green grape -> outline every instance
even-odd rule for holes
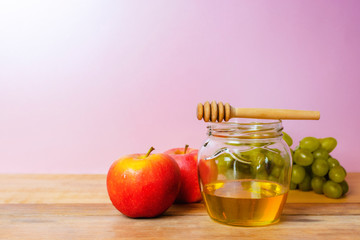
[[[330,180],[335,181],[333,182],[339,183],[343,181],[344,181],[345,177],[346,177],[346,173],[345,169],[341,166],[336,166],[332,168],[331,168],[329,172],[329,176]]]
[[[316,158],[311,167],[313,173],[318,176],[324,176],[328,173],[329,169],[329,167],[327,161],[324,159],[318,158],[317,160]]]
[[[251,174],[250,174],[248,169],[239,167],[240,166],[235,166],[235,167],[227,169],[224,175],[225,175],[226,179],[230,180],[243,179],[249,179],[251,178]]]
[[[292,139],[287,133],[283,131],[283,137],[282,137],[285,142],[286,142],[289,147],[291,147],[292,143],[293,145],[293,140]]]
[[[306,172],[305,171],[304,167],[303,167],[299,165],[294,165],[292,168],[292,174],[291,181],[296,184],[298,184],[302,182],[304,180]]]
[[[331,157],[327,159],[328,164],[330,169],[336,166],[339,166],[340,165],[337,159]]]
[[[294,156],[294,162],[299,165],[304,166],[308,166],[312,164],[313,160],[313,156],[310,151],[306,150],[307,149],[303,149],[299,148],[301,149],[296,150]]]
[[[267,151],[266,153],[266,157],[275,165],[278,166],[283,166],[284,164],[284,160],[279,153],[276,153],[271,151]]]
[[[235,160],[231,162],[231,165],[227,168],[223,174],[225,175],[227,179],[231,180],[236,179],[240,179],[251,178],[250,169],[250,168],[249,164],[245,164],[241,162]]]
[[[261,180],[267,180],[268,178],[268,173],[264,170],[265,171],[261,171],[257,173],[256,172],[255,178]]]
[[[229,169],[227,169],[225,173],[226,179],[230,180],[241,179],[241,174],[238,170],[231,168]]]
[[[314,176],[311,180],[311,186],[315,193],[322,194],[323,192],[323,185],[326,181],[325,177]]]
[[[304,191],[310,191],[312,189],[311,186],[311,179],[310,175],[306,174],[305,175],[305,176],[303,180],[298,186],[299,186],[299,190]]]
[[[265,168],[265,160],[266,158],[264,154],[262,153],[258,153],[257,155],[252,157],[253,159],[251,163],[252,169],[254,172],[258,172],[258,171],[266,169]]]
[[[343,191],[343,195],[344,195],[348,192],[349,188],[348,184],[344,179],[344,181],[340,183],[341,188],[342,186]]]
[[[315,159],[318,158],[327,159],[329,157],[329,153],[324,149],[322,148],[321,148],[317,149],[317,150],[313,152],[313,156]]]
[[[216,158],[217,163],[218,171],[220,174],[225,174],[228,168],[229,169],[233,164],[234,159],[232,158],[230,154],[226,153],[224,153]]]
[[[331,137],[329,137],[321,139],[321,147],[327,151],[329,153],[333,151],[337,145],[337,141],[336,139]]]
[[[280,172],[280,174],[278,178],[279,180],[279,182],[284,182],[285,180],[285,172],[286,172],[283,167]],[[286,174],[287,176],[287,173]]]
[[[330,198],[340,198],[342,196],[343,192],[343,190],[340,184],[330,180],[325,183],[324,183],[323,187],[323,191],[324,195]]]
[[[312,152],[319,148],[320,144],[319,140],[317,138],[311,137],[304,137],[300,142],[300,148],[302,149],[306,149],[311,152]]]
[[[234,169],[240,172],[242,176],[250,176],[251,170],[251,166],[248,164],[243,163],[238,161],[234,161],[233,164],[233,169]]]
[[[270,175],[275,177],[278,178],[279,178],[280,175],[283,170],[281,167],[275,165],[275,166],[272,167]]]
[[[258,154],[262,153],[263,150],[260,148],[256,148],[254,149],[243,152],[242,152],[238,154],[242,156],[241,157],[246,159],[250,162],[254,161],[257,158]]]
[[[271,174],[268,178],[269,181],[275,182],[279,182],[279,181],[278,177],[276,177],[272,175]]]
[[[292,182],[290,182],[290,189],[292,190],[296,190],[298,185]]]

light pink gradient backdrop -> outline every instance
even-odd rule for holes
[[[348,171],[360,171],[359,157],[360,109],[360,1],[119,1],[6,1],[0,1],[0,173],[106,173],[111,163],[121,155],[147,151],[151,145],[159,152],[188,144],[192,147],[200,147],[206,137],[205,124],[195,118],[196,103],[208,100],[221,100],[239,107],[286,108],[321,111],[321,121],[284,121],[285,130],[297,141],[308,135],[319,137],[333,136],[340,142],[332,155],[340,160]]]

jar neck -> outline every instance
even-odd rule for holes
[[[282,138],[282,130],[283,128],[281,120],[245,119],[237,119],[230,122],[218,123],[211,123],[208,127],[207,125],[208,131],[208,135],[210,136],[224,138],[249,139],[259,139],[278,138]]]

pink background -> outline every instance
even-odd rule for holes
[[[123,154],[145,152],[153,145],[158,152],[188,144],[192,147],[200,147],[206,137],[205,123],[195,119],[196,103],[211,100],[228,102],[237,107],[257,107],[320,110],[321,121],[284,121],[285,130],[294,138],[296,145],[301,138],[309,135],[319,137],[334,136],[339,142],[333,154],[349,171],[360,171],[359,157],[360,109],[360,1],[141,1],[21,1],[0,1],[0,173],[106,173],[111,163]]]

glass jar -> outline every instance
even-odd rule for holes
[[[201,192],[209,216],[215,221],[229,225],[244,226],[261,226],[278,222],[284,206],[290,186],[292,162],[291,150],[282,138],[282,120],[262,120],[238,119],[230,122],[220,123],[211,123],[208,127],[208,138],[200,149],[198,159],[198,169]]]

